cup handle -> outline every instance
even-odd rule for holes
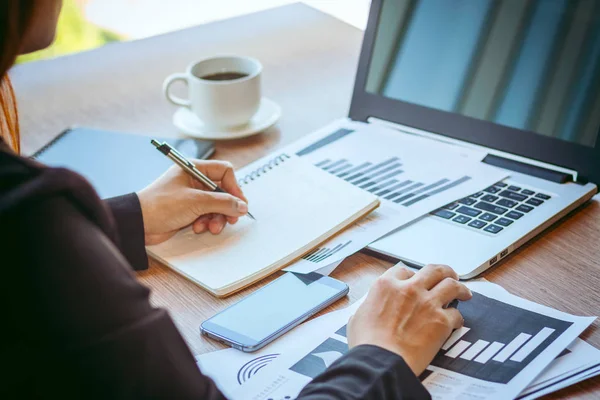
[[[176,73],[171,75],[166,78],[163,84],[163,91],[167,99],[172,103],[179,106],[188,107],[188,109],[191,105],[190,99],[183,99],[177,96],[173,96],[170,92],[170,86],[176,81],[180,81],[185,82],[186,86],[190,83],[188,83],[187,75],[184,73]]]

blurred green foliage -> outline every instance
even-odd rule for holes
[[[50,58],[62,55],[95,48],[111,42],[123,40],[124,38],[117,34],[98,27],[86,21],[83,12],[78,4],[77,0],[64,0],[63,7],[58,23],[56,38],[55,42],[49,47],[43,50],[21,56],[17,59],[17,63],[29,62],[30,61]]]

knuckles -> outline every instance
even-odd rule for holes
[[[405,267],[401,267],[400,270],[399,270],[402,275],[402,279],[410,279],[414,274],[414,272]]]
[[[429,264],[426,268],[431,275],[437,278],[437,280],[441,280],[445,277],[451,277],[456,279],[459,277],[454,270],[450,266],[441,264]]]
[[[449,267],[449,266],[441,264],[433,264],[432,267],[433,272],[439,275],[446,275],[453,272],[452,268]]]
[[[422,292],[416,283],[407,281],[399,281],[396,277],[385,275],[376,280],[374,284],[375,290],[380,294],[391,294],[398,299],[403,301],[416,302],[419,298]]]
[[[461,288],[462,285],[456,280],[455,279],[450,277],[445,277],[440,284],[446,286],[454,291],[458,293]]]
[[[409,282],[402,286],[401,290],[400,291],[405,298],[413,300],[413,301],[417,299],[420,293],[420,291],[417,285],[411,282]]]
[[[451,331],[453,328],[454,323],[452,318],[448,314],[443,312],[442,309],[437,309],[433,311],[430,315],[430,321],[436,326],[440,329]]]
[[[374,287],[376,291],[382,293],[386,293],[391,292],[395,290],[396,283],[394,282],[394,278],[384,275],[375,280]]]

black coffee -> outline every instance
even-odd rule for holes
[[[218,72],[220,73],[216,73],[203,76],[200,78],[206,80],[219,81],[234,80],[243,78],[248,76],[248,74],[235,72]]]

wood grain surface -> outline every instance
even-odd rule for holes
[[[304,5],[296,4],[142,40],[108,45],[100,49],[55,59],[16,66],[11,73],[19,102],[25,154],[31,154],[67,127],[77,125],[152,135],[179,136],[171,121],[175,108],[167,103],[161,92],[162,80],[171,73],[184,70],[191,62],[217,54],[241,54],[258,58],[264,65],[263,93],[282,106],[283,116],[277,126],[260,135],[236,141],[218,142],[215,158],[229,160],[240,167],[336,119],[347,115],[362,36],[361,31]],[[600,311],[600,201],[596,198],[573,214],[559,222],[483,276],[503,286],[514,294],[563,311],[581,315],[598,315]],[[202,321],[278,276],[279,273],[229,298],[218,300],[154,260],[149,270],[139,274],[140,281],[152,288],[152,302],[168,309],[194,353],[204,353],[224,347],[201,337],[198,328]],[[347,306],[364,294],[375,279],[392,264],[360,252],[347,259],[331,276],[349,283],[350,295],[325,311]],[[596,378],[553,394],[549,398],[600,398],[600,378]],[[600,324],[596,322],[582,337],[596,347],[600,347]]]

